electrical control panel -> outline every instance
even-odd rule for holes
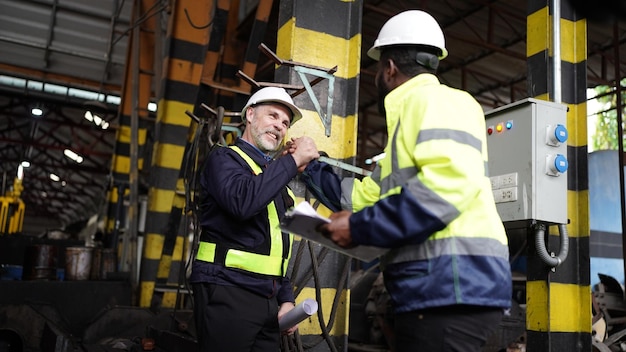
[[[497,208],[502,221],[510,227],[523,226],[532,220],[553,224],[567,224],[567,144],[568,132],[566,126],[567,105],[529,98],[512,104],[498,108],[486,113],[486,127],[488,154],[488,171]]]

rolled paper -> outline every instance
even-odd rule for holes
[[[279,320],[279,325],[280,331],[287,330],[310,316],[316,312],[318,308],[318,304],[315,300],[311,299],[305,299],[304,301],[297,305]]]

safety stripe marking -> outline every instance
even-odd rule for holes
[[[206,49],[206,45],[189,41],[183,39],[172,37],[168,37],[170,48],[168,53],[169,59],[177,63],[182,63],[187,62],[187,64],[185,65],[198,64],[202,65],[204,61],[204,55],[203,53]],[[185,66],[181,66],[178,70],[182,70]]]
[[[302,2],[297,2],[297,7],[294,11],[294,1],[287,4],[281,4],[281,13],[285,13],[288,15],[279,17],[279,27],[283,27],[287,22],[293,20],[292,14],[296,11],[296,16],[303,14],[316,14],[323,10],[323,21],[320,21],[318,16],[299,16],[297,19],[299,27],[313,31],[327,33],[332,36],[344,38],[351,38],[361,33],[362,5],[355,1],[304,1]],[[291,5],[288,9],[284,7]]]
[[[527,318],[526,329],[532,331],[569,332],[582,332],[591,333],[591,327],[589,323],[591,320],[591,290],[589,286],[582,286],[571,284],[566,284],[550,282],[549,292],[545,281],[528,281],[526,285],[527,295]]]
[[[279,58],[293,57],[306,57],[307,63],[317,66],[330,69],[337,66],[337,70],[334,74],[335,77],[347,79],[358,76],[360,69],[361,47],[361,36],[357,35],[347,40],[343,38],[332,36],[327,34],[296,27],[294,23],[289,23],[279,29],[279,37],[285,36],[296,37],[297,41],[279,43],[276,53]],[[343,52],[339,52],[335,55],[328,55],[328,47],[346,50]]]
[[[161,189],[151,188],[151,194],[150,201],[148,205],[148,210],[151,212],[165,213],[168,217],[171,209],[172,204],[172,200],[176,192],[172,189]]]
[[[342,307],[349,307],[350,290],[345,289],[341,291],[340,303],[337,305],[338,309],[335,313],[334,322],[332,328],[329,332],[331,336],[348,335],[348,330],[349,322],[347,318],[348,309],[342,309]],[[318,307],[321,307],[325,325],[328,326],[332,307],[338,290],[331,288],[321,288],[321,302],[318,301]],[[298,328],[300,335],[320,335],[322,333],[317,313],[315,313],[309,318],[299,324]],[[315,288],[309,287],[305,287],[296,298],[296,305],[308,298],[316,300],[316,295]]]
[[[357,117],[353,115],[346,117],[342,117],[333,115],[331,123],[331,137],[326,137],[324,128],[317,111],[303,110],[303,119],[289,129],[287,139],[290,136],[299,136],[306,135],[316,140],[318,149],[327,153],[333,158],[340,159],[347,159],[354,156],[356,147],[357,135]]]
[[[548,11],[549,11],[548,7],[544,7],[527,16],[527,38],[526,56],[531,57],[547,50],[549,50],[550,36],[548,32],[550,17]]]
[[[587,49],[587,37],[586,35],[587,31],[586,20],[572,21],[561,18],[560,22],[561,30],[561,60],[571,63],[577,63],[586,61]]]

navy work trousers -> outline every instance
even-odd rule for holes
[[[481,352],[487,340],[499,325],[503,315],[503,310],[499,308],[468,306],[459,305],[446,307],[428,309],[414,312],[401,313],[395,314],[395,352]]]
[[[194,305],[194,316],[198,338],[199,352],[277,352],[280,348],[280,335],[277,315],[278,309],[276,298],[267,298],[238,287],[201,283],[197,283],[193,285]]]

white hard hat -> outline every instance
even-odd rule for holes
[[[259,90],[251,96],[241,112],[242,120],[245,121],[246,115],[246,110],[250,107],[262,103],[271,103],[273,102],[281,104],[287,107],[292,112],[291,125],[292,125],[303,116],[299,108],[295,105],[291,96],[287,93],[285,89],[277,87],[266,87]]]
[[[419,45],[430,46],[441,50],[441,54],[437,57],[441,60],[446,57],[448,53],[445,47],[445,41],[442,29],[434,18],[429,14],[423,11],[417,10],[408,10],[391,17],[382,27],[379,34],[372,47],[368,50],[367,55],[374,60],[379,60],[382,47],[397,45]]]

